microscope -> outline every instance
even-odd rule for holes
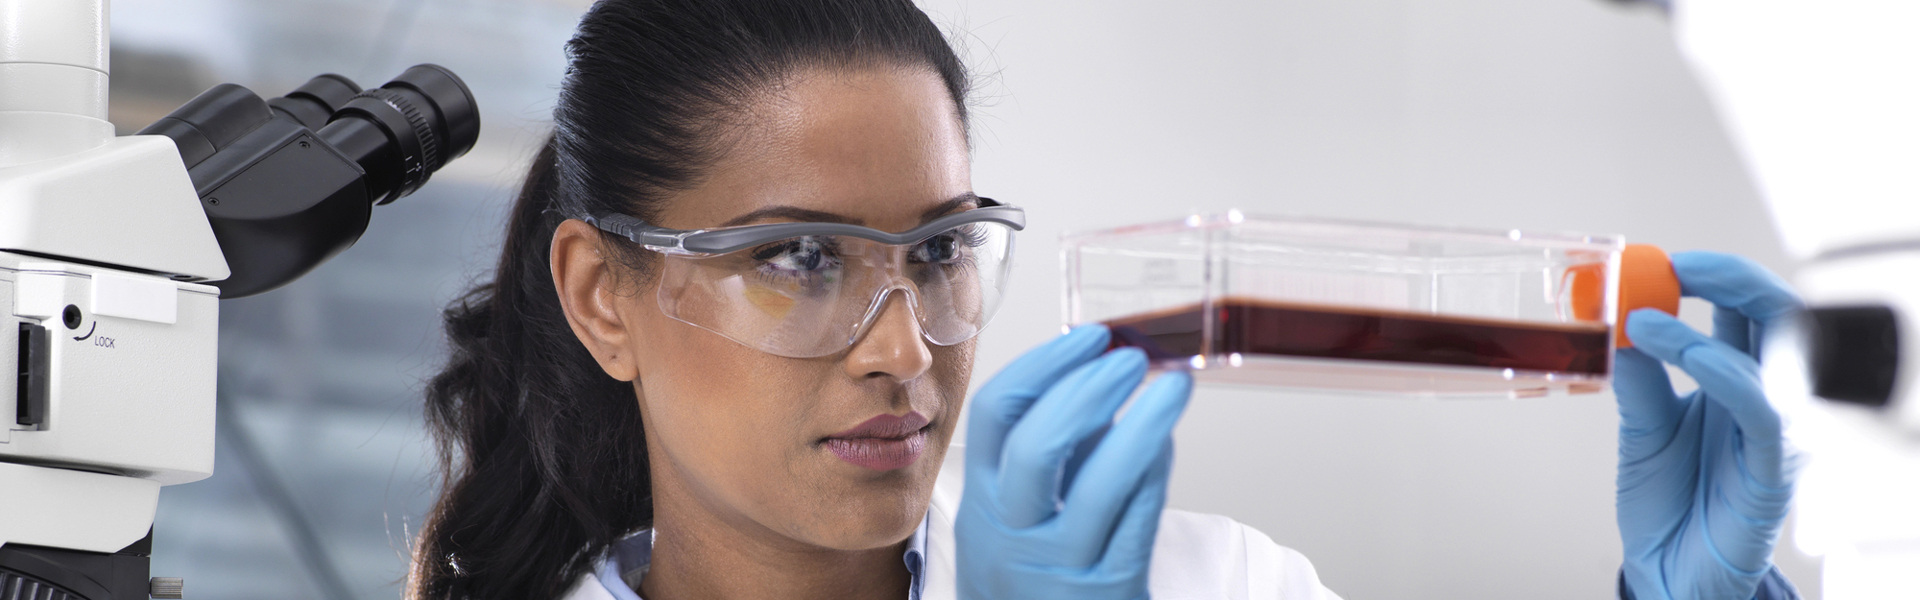
[[[474,98],[461,79],[438,65],[416,65],[383,85],[365,90],[340,75],[319,75],[285,96],[267,99],[231,83],[215,86],[133,136],[116,137],[107,119],[108,19],[106,0],[0,0],[0,375],[0,513],[0,600],[122,600],[183,597],[179,579],[149,578],[153,520],[161,487],[209,478],[214,464],[218,300],[262,293],[290,282],[353,244],[366,229],[374,206],[411,194],[447,162],[465,154],[477,141],[479,121]]]
[[[1798,261],[1794,283],[1807,305],[1793,324],[1767,334],[1763,376],[1790,438],[1812,455],[1797,492],[1796,544],[1806,553],[1824,556],[1824,586],[1827,599],[1913,597],[1920,565],[1920,35],[1920,3],[1876,0],[1787,1],[1783,0],[1652,0],[1668,7],[1681,52],[1692,64],[1766,201],[1788,253]]]

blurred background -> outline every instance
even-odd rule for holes
[[[1058,233],[1227,210],[1507,228],[1615,233],[1675,250],[1712,249],[1746,254],[1778,269],[1787,265],[1764,209],[1658,13],[1594,0],[1095,1],[923,0],[919,3],[953,36],[976,73],[975,190],[1029,208],[1010,307],[982,339],[976,382],[1059,329]],[[434,494],[434,452],[421,420],[421,386],[444,357],[438,312],[492,268],[514,188],[542,137],[565,63],[562,47],[587,0],[112,0],[112,119],[123,134],[136,131],[215,83],[232,82],[275,96],[324,71],[373,86],[422,61],[445,65],[468,81],[483,109],[481,141],[414,195],[379,209],[359,244],[284,290],[222,303],[219,461],[212,479],[165,490],[156,521],[154,575],[186,577],[190,598],[393,598],[400,594],[410,540]],[[1620,556],[1612,505],[1617,418],[1610,394],[1511,401],[1426,401],[1202,388],[1180,429],[1172,505],[1233,516],[1309,556],[1328,585],[1350,600],[1409,598],[1611,598]],[[1808,598],[1820,598],[1818,564],[1784,543],[1777,560]],[[1707,307],[1688,302],[1688,321],[1707,326]]]

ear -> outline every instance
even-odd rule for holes
[[[571,329],[608,375],[622,381],[632,381],[637,375],[636,358],[629,349],[629,342],[639,333],[632,330],[633,324],[620,310],[621,296],[615,293],[617,282],[610,269],[621,268],[604,258],[599,231],[581,220],[568,219],[559,225],[552,239],[550,250],[550,268],[555,288]]]

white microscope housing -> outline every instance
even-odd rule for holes
[[[1789,253],[1799,262],[1794,281],[1808,308],[1788,332],[1770,335],[1763,362],[1770,395],[1786,417],[1789,438],[1812,452],[1799,488],[1795,540],[1804,552],[1825,556],[1825,592],[1828,599],[1912,597],[1913,573],[1920,569],[1920,34],[1920,3],[1879,0],[1671,0],[1672,16],[1681,50],[1693,64],[1752,173]]]
[[[0,600],[59,598],[98,600],[179,596],[178,582],[148,583],[152,525],[160,487],[205,479],[214,467],[218,301],[274,290],[352,245],[366,229],[373,206],[408,195],[477,142],[479,119],[472,93],[456,75],[436,65],[416,65],[380,87],[363,90],[343,76],[321,74],[283,97],[264,99],[239,85],[216,85],[134,136],[116,137],[107,117],[108,17],[106,0],[0,0],[0,371],[9,378],[0,384]]]
[[[228,267],[173,141],[160,135],[116,137],[107,119],[108,43],[104,1],[0,0],[0,311],[0,369],[13,376],[0,393],[0,542],[113,553],[144,538],[151,526],[160,486],[198,481],[211,475],[213,466],[215,372],[219,290],[196,282],[227,279]]]

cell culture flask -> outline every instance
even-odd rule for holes
[[[1062,236],[1066,324],[1104,323],[1113,330],[1114,345],[1142,347],[1158,367],[1192,369],[1199,381],[1250,384],[1288,388],[1441,396],[1535,396],[1597,392],[1609,382],[1614,348],[1627,342],[1616,330],[1624,312],[1644,306],[1676,312],[1680,290],[1664,252],[1650,246],[1628,246],[1621,236],[1432,227],[1306,218],[1264,218],[1232,212]]]

